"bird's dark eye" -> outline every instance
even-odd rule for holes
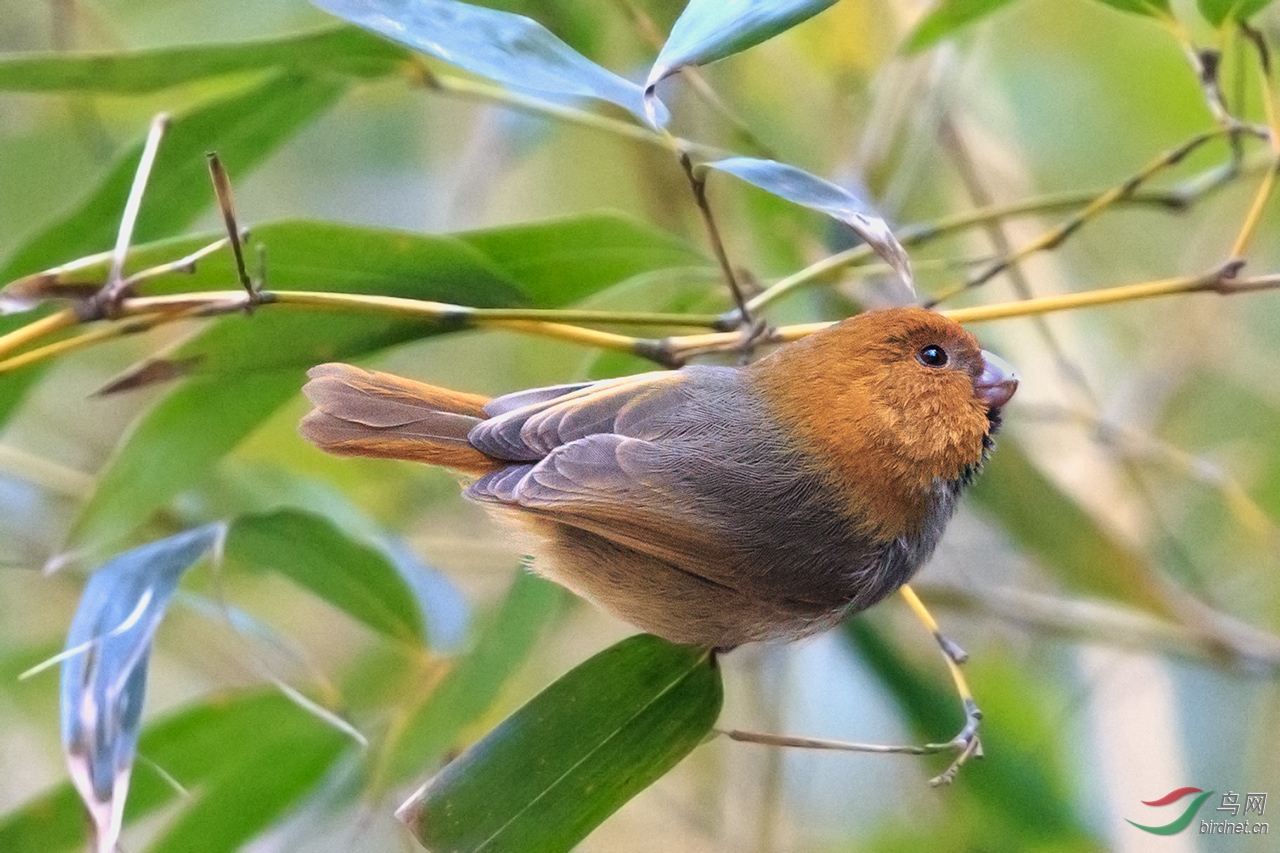
[[[940,368],[946,366],[949,360],[949,357],[946,351],[941,345],[931,344],[921,348],[917,354],[917,359],[923,364],[930,367]]]

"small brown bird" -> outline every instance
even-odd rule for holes
[[[534,535],[534,569],[640,628],[671,640],[725,649],[750,641],[800,638],[830,628],[846,616],[873,605],[903,585],[930,557],[963,489],[979,472],[1018,380],[1006,363],[980,349],[975,336],[937,313],[912,308],[865,313],[781,348],[748,367],[692,366],[616,379],[527,390],[491,400],[341,364],[316,366],[304,391],[316,407],[301,423],[301,435],[329,453],[410,460],[453,468],[471,478],[463,494]]]

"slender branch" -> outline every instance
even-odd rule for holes
[[[1075,215],[1025,244],[1013,253],[998,260],[961,283],[940,294],[929,303],[929,308],[964,292],[981,286],[1009,268],[1040,252],[1054,249],[1087,223],[1112,206],[1136,192],[1142,185],[1161,172],[1179,163],[1195,150],[1208,142],[1229,134],[1228,130],[1218,128],[1195,135],[1181,145],[1158,156],[1129,178],[1098,196]]]
[[[592,311],[551,311],[535,309],[482,309],[393,297],[301,291],[261,291],[257,305],[336,310],[369,310],[415,317],[460,328],[499,328],[637,355],[668,367],[679,366],[697,354],[740,350],[743,338],[739,332],[706,333],[655,339],[636,338],[569,324],[582,323],[714,327],[718,318],[710,315],[638,314]],[[1122,303],[1179,294],[1213,292],[1225,295],[1280,289],[1280,274],[1235,279],[1236,263],[1208,273],[1062,295],[939,312],[961,323],[981,322]],[[0,361],[0,374],[58,355],[174,321],[244,311],[249,297],[242,291],[214,291],[180,295],[126,298],[119,306],[121,321]],[[0,357],[47,336],[77,325],[80,321],[71,308],[0,337]],[[834,324],[823,321],[764,330],[759,338],[762,343],[783,343],[799,339]]]
[[[0,361],[0,374],[111,340],[149,330],[166,323],[195,318],[210,317],[244,311],[248,305],[340,310],[372,311],[419,318],[458,328],[502,329],[570,341],[584,345],[639,355],[662,362],[664,357],[641,339],[569,324],[654,325],[673,328],[715,328],[717,315],[651,314],[583,310],[483,309],[395,297],[303,291],[262,291],[252,295],[241,291],[211,291],[178,295],[128,298],[119,303],[119,320]],[[43,337],[40,333],[22,335],[17,345],[10,345],[15,333],[0,339],[0,356]],[[50,333],[75,325],[75,313],[68,311],[72,322],[46,323]]]
[[[216,198],[233,255],[239,283],[251,298],[255,295],[256,289],[249,276],[245,265],[240,229],[237,224],[230,180],[217,154],[211,151],[206,155],[211,179]]]
[[[24,348],[43,338],[76,326],[81,323],[81,319],[74,309],[68,308],[47,316],[0,336],[0,357]]]
[[[1105,191],[1090,190],[1058,193],[956,213],[931,222],[904,226],[897,235],[902,246],[918,247],[946,236],[1020,217],[1077,210],[1092,203]],[[1114,204],[1161,208],[1181,213],[1211,192],[1243,173],[1260,172],[1271,166],[1269,157],[1267,162],[1257,161],[1238,171],[1228,162],[1189,179],[1171,190],[1140,190],[1117,200]],[[876,255],[869,246],[863,244],[822,259],[803,269],[774,283],[747,302],[750,309],[758,311],[798,288],[823,281],[840,270],[865,263]]]
[[[84,499],[93,489],[95,480],[92,476],[20,450],[10,445],[0,444],[0,471],[41,487],[48,491],[78,500]]]
[[[0,361],[0,376],[13,372],[39,362],[53,359],[116,339],[152,330],[158,326],[182,320],[209,316],[207,312],[196,309],[183,310],[120,320],[29,350]]]
[[[1280,168],[1280,155],[1278,155],[1272,168],[1267,170],[1254,197],[1249,210],[1230,250],[1229,258],[1242,261],[1262,218],[1263,214],[1275,188],[1277,172]]]
[[[114,305],[125,294],[127,286],[123,277],[123,269],[142,200],[159,148],[160,143],[170,123],[170,116],[161,112],[153,118],[139,163],[126,202],[117,234],[117,239],[111,255],[111,264],[107,279],[95,303],[96,309],[110,314]]]
[[[1153,651],[1201,660],[1228,661],[1238,665],[1280,671],[1280,638],[1259,631],[1231,645],[1224,645],[1216,632],[1205,630],[1198,626],[1165,620],[1128,607],[1098,600],[1067,598],[1002,587],[968,590],[949,585],[916,585],[937,609],[991,615],[1011,623],[1052,635],[1085,642],[1102,642],[1121,647]]]
[[[1267,135],[1272,154],[1272,167],[1267,169],[1240,230],[1233,244],[1229,257],[1233,259],[1243,259],[1274,190],[1277,172],[1280,168],[1280,118],[1277,114],[1274,91],[1268,74],[1269,68],[1265,44],[1260,45],[1259,75],[1261,94],[1269,129]]]
[[[727,254],[719,229],[707,198],[705,175],[699,175],[688,152],[680,150],[679,157],[680,163],[692,190],[697,207],[705,225],[710,243],[725,280],[730,290],[741,321],[745,326],[750,327],[752,323],[752,315]]]
[[[1197,276],[1187,276],[1055,296],[966,308],[944,310],[938,312],[961,323],[971,323],[1031,316],[1060,311],[1109,305],[1179,294],[1212,292],[1224,295],[1280,289],[1280,274],[1243,278],[1230,277],[1239,265],[1229,264],[1220,269]],[[670,359],[681,362],[702,353],[732,351],[739,343],[741,338],[733,333],[709,333],[670,338],[652,343]],[[833,325],[834,320],[782,327],[771,331],[761,338],[766,343],[784,343],[796,340]]]

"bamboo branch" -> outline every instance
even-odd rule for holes
[[[738,332],[717,332],[652,339],[639,338],[573,325],[579,323],[714,327],[718,318],[710,315],[646,314],[590,311],[523,309],[482,309],[395,297],[303,291],[261,291],[255,305],[334,310],[358,310],[397,314],[461,328],[498,328],[636,355],[673,368],[698,354],[740,350],[743,336]],[[999,304],[947,310],[940,313],[962,323],[984,322],[1199,292],[1213,292],[1225,295],[1280,289],[1280,274],[1241,278],[1233,277],[1240,264],[1230,264],[1208,273]],[[68,352],[175,321],[244,311],[250,297],[242,291],[212,291],[168,296],[126,298],[119,304],[120,320],[108,321],[109,325],[0,361],[0,374]],[[0,357],[51,334],[77,325],[79,321],[71,308],[0,337]],[[760,340],[765,343],[783,343],[799,339],[834,324],[821,321],[766,330]]]
[[[928,305],[932,307],[963,292],[977,288],[1011,267],[1042,251],[1054,250],[1079,229],[1122,200],[1130,196],[1159,173],[1179,163],[1201,146],[1213,140],[1229,135],[1230,131],[1221,127],[1194,135],[1182,144],[1159,155],[1130,177],[1098,196],[1076,214],[1057,226],[1043,233],[969,278],[936,296]]]
[[[898,230],[899,242],[906,247],[919,247],[944,237],[1016,218],[1077,210],[1091,204],[1107,191],[1089,190],[1049,194],[1011,203],[988,206],[945,216],[933,222],[907,225]],[[1139,190],[1115,200],[1114,206],[1123,205],[1160,208],[1179,213],[1185,211],[1205,196],[1241,174],[1263,171],[1272,164],[1269,157],[1266,162],[1259,160],[1237,170],[1229,161],[1187,180],[1170,190]],[[861,266],[876,255],[870,247],[863,244],[824,258],[805,268],[774,283],[747,303],[750,309],[757,311],[801,287],[818,283],[849,267]]]
[[[1029,629],[1079,642],[1098,643],[1216,662],[1226,661],[1243,667],[1260,667],[1270,672],[1280,671],[1280,638],[1261,632],[1238,635],[1235,642],[1224,643],[1218,631],[1163,619],[1119,604],[1089,599],[1067,598],[998,587],[972,591],[949,585],[920,585],[915,587],[938,609],[992,616]]]

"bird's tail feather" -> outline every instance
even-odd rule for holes
[[[316,408],[302,420],[299,430],[303,437],[328,453],[343,455],[410,460],[452,468],[475,476],[497,469],[502,463],[472,447],[466,437],[471,428],[487,417],[482,408],[487,399],[345,364],[333,363],[315,366],[307,373],[311,381],[302,390]]]

